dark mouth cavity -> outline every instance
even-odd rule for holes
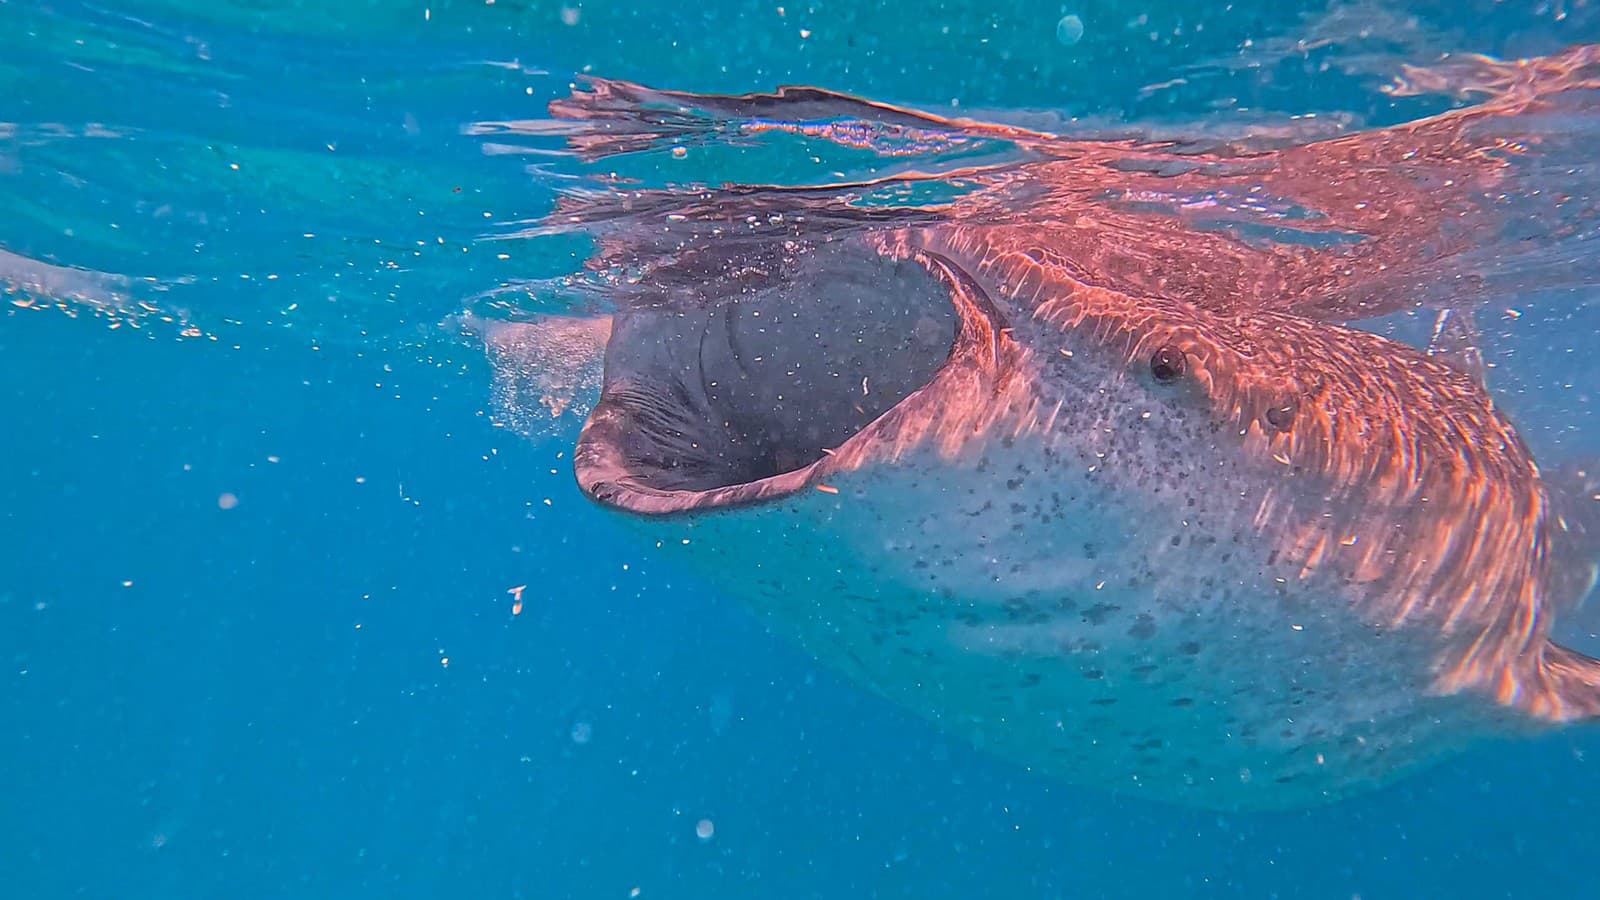
[[[670,297],[655,308],[619,314],[608,349],[603,394],[580,443],[577,460],[584,488],[603,501],[623,490],[703,492],[755,482],[806,467],[839,446],[931,380],[950,356],[960,323],[945,284],[914,261],[887,259],[864,247],[834,245],[812,249],[774,276],[710,303],[673,304]]]

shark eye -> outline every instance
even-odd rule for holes
[[[1296,406],[1291,402],[1280,402],[1266,409],[1263,416],[1268,425],[1280,432],[1285,432],[1290,430],[1293,424],[1296,412]]]
[[[1169,383],[1183,376],[1186,370],[1186,358],[1184,352],[1173,345],[1167,345],[1160,348],[1152,355],[1150,363],[1152,374],[1156,381],[1162,383]]]

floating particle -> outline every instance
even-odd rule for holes
[[[696,836],[702,841],[708,841],[713,837],[715,829],[711,820],[707,819],[702,819],[697,822],[695,830]]]
[[[1063,46],[1072,46],[1078,43],[1083,37],[1085,30],[1084,24],[1080,17],[1074,14],[1068,14],[1059,20],[1056,27],[1056,37]]]
[[[580,9],[575,7],[563,6],[560,11],[560,18],[563,23],[568,26],[573,26],[577,25],[580,19]]]
[[[571,730],[571,738],[574,743],[581,745],[587,744],[592,739],[592,726],[586,722],[579,722],[574,724]]]
[[[224,492],[218,496],[217,503],[219,509],[226,510],[231,510],[237,507],[239,501],[236,495],[230,492]]]
[[[687,155],[687,148],[680,146],[674,146],[671,151],[671,155],[676,159],[684,159]]]

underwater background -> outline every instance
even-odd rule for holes
[[[1582,728],[1481,748],[1375,794],[1296,814],[1216,815],[1061,785],[976,751],[821,668],[578,494],[569,469],[577,418],[510,420],[494,407],[490,360],[455,323],[463,311],[491,319],[575,301],[543,287],[580,266],[583,238],[525,234],[560,190],[596,173],[543,142],[505,138],[493,123],[533,120],[583,72],[681,90],[741,92],[803,82],[941,112],[1046,111],[1090,125],[1205,131],[1214,122],[1276,122],[1313,114],[1342,127],[1388,125],[1453,107],[1462,97],[1385,93],[1402,66],[1465,52],[1524,57],[1600,40],[1600,5],[1585,2],[1237,3],[1117,2],[856,3],[382,2],[0,2],[0,762],[0,897],[42,897],[1455,897],[1600,896],[1594,865],[1600,732]],[[1600,315],[1567,294],[1490,316],[1495,389],[1541,458],[1592,455],[1600,444],[1591,353]],[[693,155],[649,160],[659,180],[732,180],[770,164],[758,156],[707,166]]]

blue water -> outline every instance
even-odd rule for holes
[[[584,246],[577,239],[493,240],[548,209],[555,188],[588,171],[558,156],[487,152],[471,123],[536,118],[581,70],[678,89],[739,91],[806,82],[930,108],[1050,110],[1098,122],[1183,122],[1315,112],[1384,125],[1450,106],[1452,97],[1392,98],[1378,90],[1399,62],[1433,60],[1441,51],[1534,54],[1600,38],[1600,14],[1591,4],[1231,4],[1196,15],[1185,2],[953,3],[896,12],[854,5],[549,3],[89,3],[0,0],[0,251],[78,272],[52,289],[11,285],[0,320],[0,890],[3,897],[1133,897],[1594,897],[1600,733],[1579,729],[1475,752],[1373,796],[1299,814],[1227,815],[1180,810],[1053,783],[978,753],[826,672],[580,498],[567,465],[575,424],[526,437],[496,425],[484,352],[441,323],[507,285],[574,271]],[[1570,298],[1495,325],[1510,352],[1496,381],[1539,451],[1597,445],[1585,348],[1596,326]],[[1063,45],[1057,25],[1066,12],[1081,16],[1083,40]],[[507,590],[526,584],[520,616]]]

